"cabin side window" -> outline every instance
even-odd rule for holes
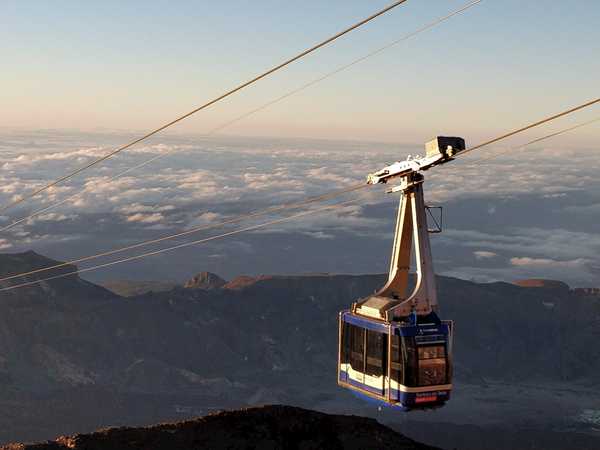
[[[401,344],[400,337],[396,335],[391,335],[391,361],[390,376],[392,380],[400,384],[404,383],[403,382],[403,370],[402,357]]]
[[[342,321],[341,323],[342,329],[341,335],[340,358],[340,364],[347,364],[350,362],[351,346],[351,332],[352,326],[346,322]]]
[[[402,384],[408,387],[415,387],[419,386],[418,377],[418,365],[419,363],[416,348],[416,342],[414,337],[403,337],[401,341],[402,343],[402,359],[404,370]]]
[[[367,330],[366,365],[366,374],[371,376],[378,377],[383,376],[387,365],[387,341],[386,336],[382,333],[370,330]]]
[[[350,338],[351,342],[350,347],[350,364],[353,370],[364,373],[364,353],[365,335],[364,337],[365,330],[359,327],[352,325],[348,325],[351,329],[350,334]]]
[[[444,344],[437,344],[433,345],[426,345],[418,346],[418,355],[419,363],[418,380],[420,386],[426,386],[446,384],[447,380],[446,348]]]

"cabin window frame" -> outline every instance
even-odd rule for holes
[[[387,342],[386,338],[387,334],[382,332],[365,328],[366,333],[365,334],[365,367],[364,374],[373,377],[382,377],[386,376],[387,368]],[[376,337],[377,342],[375,346],[371,346],[371,340]],[[372,363],[376,359],[380,364],[373,364],[369,362],[370,358]]]
[[[435,386],[448,384],[448,348],[446,342],[437,342],[435,343],[425,343],[420,345],[416,345],[417,367],[417,381],[419,387]],[[443,379],[440,379],[440,377],[427,379],[423,376],[423,369],[428,366],[436,370],[436,364],[439,365],[443,364]],[[426,353],[426,349],[430,349],[435,347],[436,349],[435,355],[429,354]],[[440,357],[440,349],[442,353]]]

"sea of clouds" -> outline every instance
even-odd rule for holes
[[[0,252],[19,252],[31,249],[57,259],[66,260],[221,221],[236,215],[297,200],[363,182],[367,173],[406,156],[421,153],[420,146],[312,140],[165,135],[128,150],[38,197],[3,213],[1,227],[41,209],[49,209],[0,234]],[[480,281],[511,280],[534,277],[560,279],[574,286],[600,285],[600,183],[599,179],[600,159],[592,148],[571,148],[548,141],[526,150],[508,152],[495,159],[486,159],[509,148],[503,146],[475,153],[427,173],[427,203],[444,206],[444,233],[432,238],[437,273]],[[87,274],[93,280],[118,278],[182,280],[205,269],[230,277],[240,274],[328,272],[364,273],[385,272],[388,264],[397,197],[375,187],[369,195],[347,208],[326,212],[200,245]],[[9,203],[58,176],[96,159],[136,136],[127,132],[5,131],[0,132],[0,205]],[[147,249],[151,250],[236,229],[232,226],[202,232]],[[115,179],[115,174],[160,155],[158,160]],[[255,219],[236,226],[251,225],[283,216],[274,214],[262,219]],[[55,207],[51,205],[75,194],[73,198]]]

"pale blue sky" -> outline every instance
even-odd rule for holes
[[[389,0],[284,2],[280,1],[114,1],[92,2],[60,1],[4,1],[0,12],[0,55],[4,66],[0,73],[0,123],[6,127],[88,129],[150,129],[192,108],[388,4]],[[274,135],[420,142],[437,132],[483,137],[598,96],[600,69],[600,3],[596,0],[548,1],[484,0],[481,4],[437,27],[227,130],[226,134]],[[342,40],[226,102],[187,121],[176,130],[201,133],[395,39],[466,3],[453,0],[409,0],[406,4]],[[557,125],[577,123],[600,115],[599,107]],[[578,132],[577,138],[588,139],[600,137],[599,126]]]

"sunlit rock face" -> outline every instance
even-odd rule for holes
[[[189,280],[184,284],[184,287],[190,289],[216,289],[220,288],[226,284],[227,282],[216,274],[209,272],[201,272]]]

